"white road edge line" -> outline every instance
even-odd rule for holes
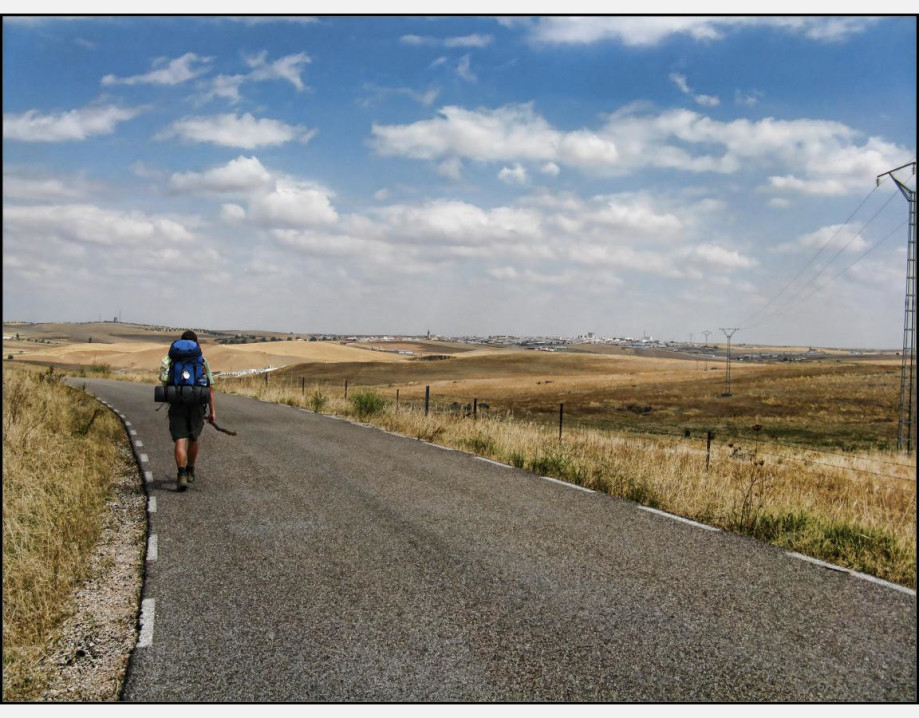
[[[916,596],[915,590],[862,573],[808,556],[796,552],[786,551],[787,556],[817,565],[841,573],[846,573],[854,577],[900,591],[909,595]]]
[[[149,538],[148,542],[147,555],[146,560],[149,562],[156,561],[158,558],[158,540],[156,534],[152,534]]]
[[[638,506],[639,509],[649,512],[672,519],[706,530],[715,532],[722,531],[719,528],[707,525],[653,508],[644,506]]]
[[[135,442],[134,442],[136,447],[139,448],[143,447],[143,442],[139,440],[135,440]]]
[[[148,505],[148,513],[155,513],[157,510],[157,499],[155,496],[149,498]]]
[[[486,458],[485,457],[475,456],[474,458],[481,461],[495,465],[500,467],[509,468],[514,468],[509,465]]]
[[[143,463],[148,463],[149,459],[147,455],[143,453],[141,453],[139,457],[140,462]]]
[[[144,480],[149,483],[153,480],[153,472],[149,471],[145,471],[144,474]]]
[[[129,429],[129,435],[132,436],[137,436],[137,431],[134,429]]]
[[[137,645],[138,648],[149,647],[152,645],[153,639],[154,619],[155,613],[155,599],[144,599],[141,605],[140,628],[140,632]]]
[[[578,485],[573,483],[564,481],[551,477],[545,476],[541,476],[542,479],[565,486],[569,488],[573,488],[584,492],[591,493],[596,493],[595,491]]]

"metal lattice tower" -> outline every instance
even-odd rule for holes
[[[725,390],[722,396],[727,397],[732,396],[731,391],[731,339],[733,335],[740,328],[720,328],[721,331],[724,332],[727,339],[726,364],[725,386]]]
[[[895,177],[892,173],[910,166],[915,176],[916,162],[911,162],[878,176],[878,185],[883,177],[890,176],[908,202],[909,210],[908,236],[903,348],[901,358],[901,381],[899,405],[897,446],[898,450],[905,450],[909,455],[916,448],[916,412],[917,408],[916,361],[916,343],[915,339],[916,321],[916,264],[917,260],[916,247],[916,193]]]

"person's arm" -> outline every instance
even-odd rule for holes
[[[211,422],[216,421],[215,396],[213,375],[206,359],[204,361],[205,370],[207,375],[209,386],[209,413],[207,419]]]

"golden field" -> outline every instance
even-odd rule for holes
[[[285,366],[269,373],[217,380],[219,389],[371,421],[399,433],[448,445],[726,528],[915,587],[915,460],[896,452],[899,362],[892,354],[854,357],[843,351],[826,351],[819,361],[732,364],[731,396],[724,396],[724,360],[610,347],[578,347],[555,353],[417,340],[376,346],[381,349],[415,351],[412,356],[372,350],[371,346],[282,340],[241,345],[217,345],[205,338],[203,348],[215,372]],[[150,342],[144,335],[106,345],[86,344],[33,345],[19,360],[49,362],[79,370],[95,367],[114,377],[150,380],[175,333]],[[431,388],[431,415],[426,417],[422,409],[426,386]],[[559,405],[564,404],[563,439],[558,439]],[[466,408],[476,400],[481,408],[474,421]],[[368,396],[370,411],[354,403]]]

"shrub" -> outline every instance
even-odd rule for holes
[[[378,393],[371,391],[357,391],[349,398],[353,408],[358,418],[365,419],[382,413],[386,405],[385,399]]]
[[[328,403],[328,397],[322,393],[321,389],[317,387],[312,394],[309,401],[310,408],[316,413],[320,413],[324,410]]]

